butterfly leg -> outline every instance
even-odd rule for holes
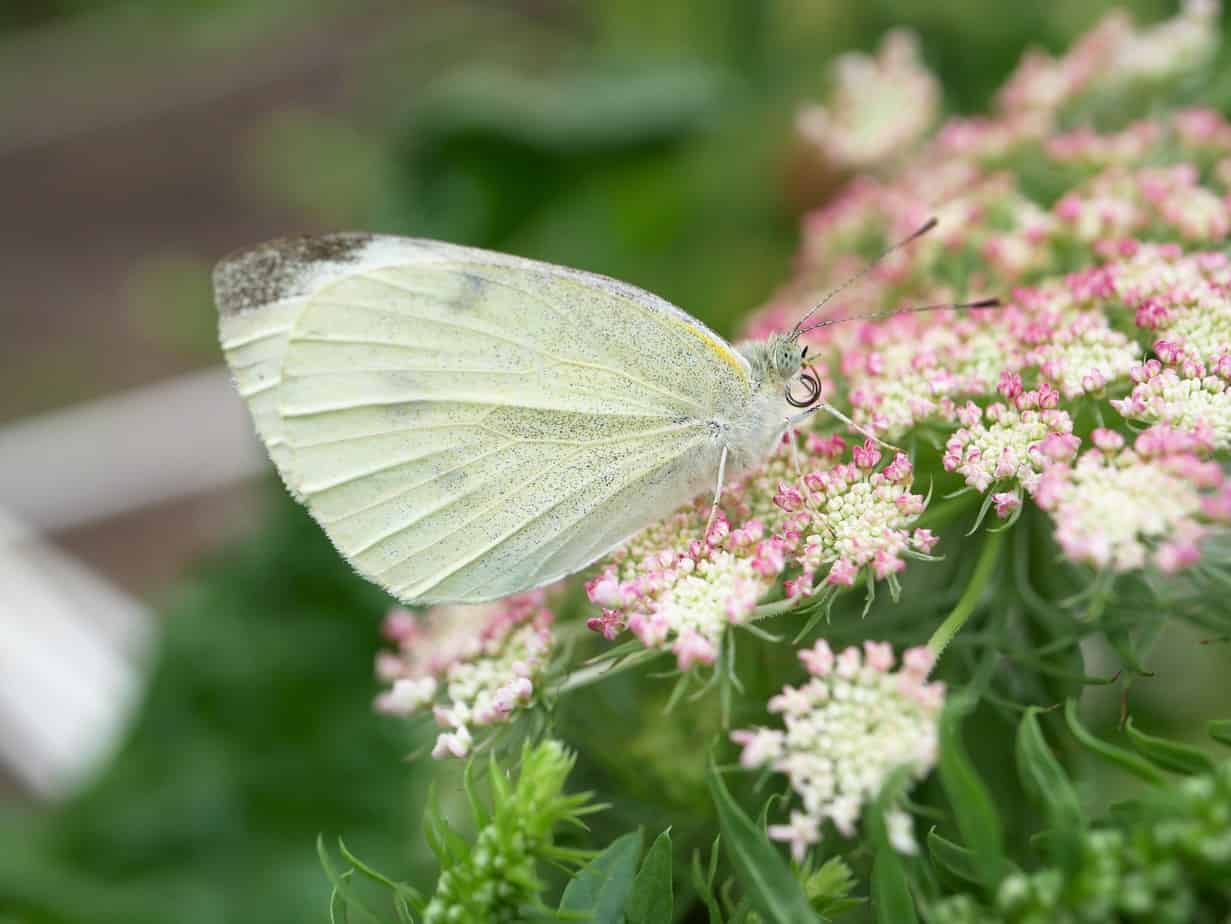
[[[879,445],[894,452],[902,452],[903,450],[878,438],[874,433],[857,424],[849,417],[828,403],[821,402],[816,405],[814,409],[821,409],[843,422],[852,429]]]
[[[725,481],[725,472],[728,454],[727,446],[723,446],[719,462],[718,475],[714,496],[709,515],[706,522],[705,533],[708,533],[709,529],[715,518],[719,508],[719,504]]]
[[[802,469],[799,458],[797,435],[791,418],[787,418],[783,436],[787,439],[790,447],[792,462],[796,474],[802,476]]]

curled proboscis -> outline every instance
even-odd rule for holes
[[[810,408],[819,401],[823,389],[819,378],[813,369],[809,366],[804,368],[800,374],[800,381],[804,386],[806,394],[802,399],[797,397],[792,393],[791,383],[787,384],[785,390],[786,401],[793,406],[799,408]]]

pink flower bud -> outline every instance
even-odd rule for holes
[[[826,640],[822,639],[816,642],[812,648],[800,651],[798,656],[807,671],[815,677],[826,677],[832,670],[836,659]]]
[[[1022,393],[1023,387],[1021,376],[1015,372],[1005,370],[1000,373],[1000,376],[997,391],[1007,399],[1012,400]],[[973,423],[965,425],[973,427]]]
[[[784,481],[779,481],[777,493],[773,496],[773,503],[786,512],[793,512],[801,509],[804,503],[804,495],[797,487]]]
[[[1020,497],[1015,492],[1002,492],[991,495],[997,516],[1002,519],[1006,518],[1014,511],[1020,508],[1022,502]]]
[[[677,656],[678,667],[682,671],[687,671],[695,664],[699,663],[707,665],[713,664],[718,652],[711,642],[692,630],[686,630],[680,634],[672,648],[673,653]]]
[[[1105,428],[1096,428],[1091,435],[1091,441],[1095,447],[1104,452],[1111,453],[1120,450],[1124,445],[1124,438],[1116,431]]]
[[[395,643],[400,643],[410,641],[415,637],[418,627],[416,618],[412,612],[402,607],[394,607],[389,610],[384,619],[381,629],[382,635],[388,640]]]
[[[846,559],[839,559],[831,568],[825,582],[832,585],[853,586],[859,569]]]
[[[853,458],[855,465],[861,468],[869,469],[875,466],[881,460],[881,452],[871,440],[867,440],[860,446],[855,446],[852,451]]]

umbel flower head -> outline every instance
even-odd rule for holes
[[[1109,131],[1057,129],[1088,107],[1122,99],[1195,73],[1218,48],[1217,2],[1186,2],[1176,19],[1139,29],[1124,14],[1112,14],[1063,57],[1029,54],[1006,84],[991,118],[948,120],[897,172],[858,176],[827,204],[805,218],[796,275],[748,322],[752,336],[788,328],[858,265],[850,254],[906,237],[942,202],[939,230],[880,261],[856,295],[833,300],[831,318],[881,312],[992,291],[1005,303],[998,311],[907,313],[882,321],[831,325],[807,333],[811,353],[831,370],[830,400],[883,438],[908,448],[917,462],[930,446],[941,446],[941,466],[984,498],[984,509],[1012,521],[1031,503],[1050,514],[1060,548],[1073,562],[1118,571],[1152,567],[1171,573],[1206,561],[1207,539],[1227,526],[1220,502],[1231,432],[1231,266],[1220,245],[1231,232],[1231,124],[1211,109],[1167,112]]]
[[[408,716],[430,708],[442,731],[432,752],[434,757],[467,757],[473,742],[472,728],[505,722],[532,702],[551,655],[553,612],[545,606],[545,592],[540,590],[476,606],[438,606],[419,616],[397,607],[386,616],[384,633],[398,648],[381,653],[376,661],[379,678],[392,686],[376,699],[377,710],[393,715]]]
[[[835,655],[823,639],[798,655],[811,676],[806,685],[786,688],[769,702],[770,711],[781,714],[785,729],[758,728],[733,732],[732,739],[742,747],[741,764],[747,768],[767,767],[786,776],[802,807],[791,811],[789,824],[770,826],[770,837],[789,843],[798,862],[820,838],[820,828],[827,819],[846,837],[853,837],[862,807],[877,796],[892,772],[906,766],[917,779],[926,775],[937,762],[938,720],[944,697],[944,685],[926,680],[935,659],[925,647],[906,651],[901,668],[895,671],[894,651],[887,643],[865,642],[862,649],[852,646]],[[909,816],[897,809],[885,818],[891,843],[897,850],[912,854],[916,849]]]
[[[870,168],[900,156],[928,130],[936,116],[940,101],[940,84],[920,62],[915,35],[902,29],[887,33],[875,57],[856,52],[840,55],[830,68],[834,85],[826,105],[810,105],[800,111],[797,122],[799,134],[818,152],[825,165],[837,171]]]
[[[767,464],[724,488],[717,516],[709,520],[709,504],[704,497],[638,535],[618,551],[586,587],[591,601],[603,608],[602,616],[590,619],[589,627],[612,639],[626,627],[648,648],[671,649],[681,670],[715,661],[725,628],[753,619],[758,602],[782,578],[791,597],[806,597],[826,590],[851,586],[860,580],[892,580],[905,566],[904,556],[930,551],[936,539],[927,531],[910,527],[925,507],[925,498],[912,490],[913,466],[903,453],[884,464],[884,453],[870,442],[855,446],[848,456],[844,440],[810,434],[801,447],[783,446]]]

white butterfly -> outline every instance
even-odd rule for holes
[[[237,385],[284,481],[356,570],[407,603],[478,602],[541,586],[584,568],[648,524],[707,489],[719,492],[726,477],[763,462],[786,428],[821,405],[819,382],[805,366],[796,330],[734,348],[700,322],[648,292],[603,276],[495,253],[425,240],[348,233],[278,240],[222,261],[214,274],[223,347]],[[790,398],[789,386],[801,376],[808,393],[804,401]]]

